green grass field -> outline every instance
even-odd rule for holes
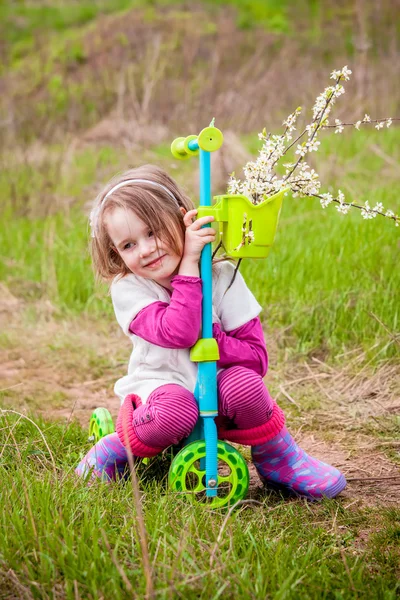
[[[130,482],[115,485],[99,484],[88,488],[73,477],[72,468],[87,443],[80,427],[38,422],[47,442],[46,446],[35,426],[15,415],[5,414],[2,420],[2,433],[6,442],[1,455],[2,502],[0,536],[0,598],[118,598],[146,598],[146,581],[151,580],[155,598],[247,599],[288,598],[378,598],[388,600],[398,598],[398,544],[400,532],[399,513],[393,509],[372,507],[361,510],[348,509],[341,501],[326,501],[320,504],[305,504],[299,501],[283,501],[271,493],[239,506],[226,521],[226,513],[194,505],[169,493],[166,489],[161,460],[156,476],[142,475],[142,508],[147,531],[150,568],[146,570],[137,530],[137,515]],[[362,535],[373,521],[373,533],[367,538]]]
[[[323,211],[317,199],[285,198],[274,248],[267,260],[244,260],[240,270],[263,308],[262,319],[271,362],[265,383],[284,410],[291,433],[307,451],[343,470],[349,485],[337,499],[312,504],[263,490],[250,463],[249,449],[240,448],[249,463],[251,482],[248,499],[232,511],[216,511],[169,492],[166,481],[170,460],[165,454],[146,465],[138,464],[140,499],[131,480],[111,485],[99,482],[89,487],[74,475],[74,468],[89,448],[87,428],[92,408],[106,404],[115,419],[119,407],[112,386],[126,370],[130,347],[115,322],[107,286],[95,284],[88,253],[88,214],[99,187],[117,172],[134,165],[153,162],[163,167],[197,200],[196,161],[177,162],[170,156],[169,137],[186,134],[186,123],[204,123],[200,107],[229,102],[220,115],[239,136],[238,145],[255,156],[259,146],[255,127],[278,125],[300,102],[329,84],[330,69],[362,62],[359,26],[369,35],[368,66],[350,81],[342,108],[355,121],[366,111],[379,118],[395,115],[398,99],[395,70],[398,29],[391,6],[347,5],[309,0],[298,2],[215,0],[192,5],[175,0],[95,0],[91,2],[10,2],[0,2],[0,127],[0,599],[103,600],[135,599],[330,600],[364,599],[393,600],[400,595],[399,348],[399,228],[384,217],[365,222],[356,208],[345,218],[332,205]],[[342,190],[349,202],[382,202],[385,208],[400,212],[398,177],[400,131],[396,122],[388,129],[345,130],[341,135],[321,133],[321,148],[310,160],[323,181],[322,192]],[[132,137],[116,135],[113,127],[132,128]],[[101,137],[86,135],[105,121]],[[368,109],[362,89],[370,89]],[[252,88],[252,77],[259,77],[258,88]],[[225,192],[220,182],[213,192]],[[374,87],[362,88],[369,78]],[[236,159],[227,152],[227,164]]]
[[[396,267],[399,257],[399,231],[389,219],[378,217],[371,221],[363,220],[358,209],[344,218],[332,205],[323,211],[317,199],[286,198],[284,204],[274,248],[267,261],[245,261],[241,270],[263,308],[266,327],[286,329],[289,346],[297,352],[321,351],[332,358],[357,345],[365,350],[379,343],[380,351],[375,361],[394,356],[396,345],[390,342],[388,331],[394,333],[398,328],[400,275]],[[63,311],[111,316],[111,306],[104,289],[95,289],[87,252],[88,232],[87,218],[88,208],[82,208],[94,195],[96,173],[100,166],[105,174],[103,181],[126,165],[123,153],[118,162],[112,149],[102,148],[77,154],[68,172],[60,179],[58,170],[45,163],[36,172],[33,166],[11,167],[0,174],[0,190],[6,200],[0,236],[3,257],[0,263],[0,276],[17,297],[29,292],[49,300]],[[370,203],[383,202],[384,207],[399,211],[395,168],[366,148],[377,145],[383,154],[397,161],[399,137],[397,129],[379,132],[367,131],[343,133],[341,138],[332,135],[324,141],[323,155],[317,156],[317,172],[326,172],[324,190],[344,191],[348,200],[359,202],[369,199]],[[137,157],[138,164],[153,161],[167,168],[172,163],[163,146]],[[178,180],[184,183],[196,169],[195,163],[174,164]],[[15,217],[16,213],[40,214],[57,211],[49,217]],[[66,198],[64,205],[59,199],[54,210],[53,198]],[[249,143],[254,153],[254,135]],[[189,190],[196,198],[196,189]],[[326,167],[333,163],[332,172]]]
[[[0,471],[2,484],[0,542],[0,598],[144,598],[149,585],[154,586],[154,598],[371,598],[394,599],[398,594],[400,516],[397,508],[339,499],[312,505],[282,499],[277,495],[254,492],[249,503],[239,507],[226,521],[226,513],[194,505],[167,492],[165,480],[167,465],[161,459],[141,476],[142,507],[147,534],[150,571],[146,566],[138,535],[135,503],[130,483],[110,486],[103,484],[88,488],[75,478],[73,468],[88,447],[87,434],[78,425],[43,421],[32,415],[41,432],[21,416],[6,412],[1,417]],[[266,331],[278,340],[277,368],[296,365],[314,355],[336,368],[346,367],[346,352],[364,351],[363,363],[373,370],[397,363],[398,295],[398,229],[387,219],[364,222],[358,212],[343,218],[332,206],[323,212],[317,200],[286,199],[274,248],[267,261],[245,261],[242,271],[264,310],[263,317]],[[61,182],[56,171],[42,167],[42,176],[30,179],[31,168],[13,166],[1,173],[1,191],[6,200],[1,227],[0,278],[12,295],[23,302],[22,317],[29,331],[34,330],[38,303],[49,301],[55,310],[51,318],[63,326],[83,316],[100,328],[114,321],[106,286],[95,287],[87,252],[88,232],[85,203],[93,194],[93,178],[100,164],[105,178],[123,167],[125,157],[105,148],[78,153]],[[336,181],[327,173],[326,186],[384,203],[385,207],[398,208],[395,173],[382,159],[362,151],[372,143],[396,160],[398,131],[332,136],[317,161],[321,168],[336,161],[343,173]],[[53,341],[48,351],[70,362],[71,378],[79,381],[86,366],[101,382],[102,369],[112,363],[97,350],[87,362],[71,341]],[[384,441],[398,437],[398,416],[383,419],[373,435]],[[164,146],[146,152],[143,159],[167,166],[172,163]],[[18,340],[6,326],[2,333],[2,347],[17,357]],[[6,388],[2,391],[3,405],[18,408],[19,392]],[[187,180],[194,166],[186,164],[175,171],[181,183]],[[318,396],[307,395],[300,406],[320,407]],[[52,209],[51,198],[59,196],[70,199],[64,206]],[[303,423],[301,412],[291,411],[293,425]],[[54,407],[61,397],[43,395]],[[253,137],[247,143],[255,151]],[[33,217],[42,211],[50,216]],[[356,431],[356,420],[348,429]],[[11,192],[14,181],[19,190]]]

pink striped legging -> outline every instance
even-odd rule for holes
[[[133,414],[133,425],[136,434],[140,441],[149,446],[164,448],[178,443],[189,435],[193,429],[198,419],[198,406],[193,394],[182,386],[175,384],[168,384],[159,387],[151,393],[146,403],[136,408]],[[271,417],[273,406],[273,401],[260,375],[250,369],[239,366],[233,366],[222,371],[217,377],[218,399],[218,425],[222,425],[224,429],[249,429],[265,424]]]
[[[167,384],[158,388],[151,393],[146,403],[133,410],[133,427],[136,437],[146,446],[163,449],[178,443],[190,434],[198,420],[198,406],[193,394],[178,384]],[[216,420],[217,424],[226,430],[233,429],[241,429],[246,430],[262,426],[270,420],[274,404],[263,382],[262,377],[252,370],[241,366],[233,366],[221,372],[217,379],[219,408],[219,414]],[[127,463],[126,451],[117,433],[113,433],[101,438],[80,462],[75,471],[81,477],[92,471],[92,478],[115,479],[117,471],[122,473]]]

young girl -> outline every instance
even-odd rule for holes
[[[76,468],[78,474],[114,480],[127,464],[126,444],[135,457],[152,457],[171,445],[177,444],[190,434],[198,419],[198,408],[194,394],[198,366],[190,361],[189,352],[200,336],[201,320],[202,284],[199,271],[200,254],[206,243],[214,242],[216,233],[212,227],[201,227],[213,221],[213,216],[195,219],[196,211],[191,201],[165,172],[157,167],[148,165],[126,172],[109,183],[98,197],[91,215],[93,263],[98,276],[111,282],[111,294],[117,321],[133,344],[127,375],[116,382],[115,391],[122,401],[115,432],[101,439],[88,453]],[[220,261],[213,264],[213,335],[218,343],[220,355],[217,378],[219,414],[216,420],[219,438],[251,446],[252,458],[261,479],[266,485],[281,488],[306,498],[334,497],[346,486],[346,479],[337,469],[307,455],[295,442],[285,427],[284,414],[271,397],[263,381],[268,365],[268,358],[259,315],[261,308],[239,272],[230,286],[235,268],[230,261]]]

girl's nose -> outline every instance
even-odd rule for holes
[[[155,242],[153,238],[149,238],[148,240],[142,242],[140,246],[140,257],[143,258],[150,255],[155,251],[156,247]]]

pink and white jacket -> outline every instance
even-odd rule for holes
[[[124,278],[114,281],[111,288],[111,295],[117,320],[126,335],[131,339],[133,346],[128,368],[128,374],[117,381],[115,391],[122,401],[129,394],[137,394],[145,403],[152,390],[167,383],[176,383],[193,392],[195,387],[197,375],[197,364],[190,361],[189,352],[200,336],[201,324],[202,285],[201,278],[177,275],[171,279],[172,292],[153,281],[130,274]],[[268,358],[261,324],[258,317],[261,307],[247,286],[240,272],[236,275],[234,283],[226,293],[234,272],[234,265],[229,261],[213,264],[213,335],[217,340],[221,357],[217,364],[218,372],[230,366],[239,365],[249,368],[264,376],[268,366]]]

